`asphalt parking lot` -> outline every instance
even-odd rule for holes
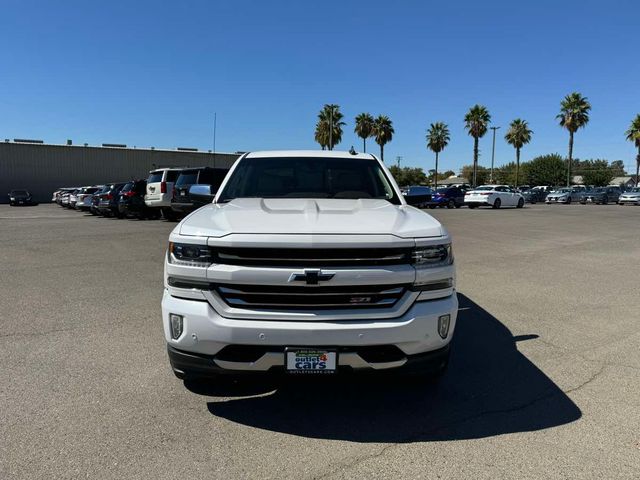
[[[48,205],[15,209],[0,204],[0,478],[425,478],[478,479],[515,478],[638,478],[640,474],[640,207],[537,205],[520,210],[428,210],[446,225],[454,237],[461,308],[450,370],[439,386],[398,384],[382,379],[266,382],[250,379],[189,390],[170,373],[160,319],[163,255],[172,222],[98,218]]]

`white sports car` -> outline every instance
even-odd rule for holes
[[[525,202],[523,195],[506,185],[483,185],[469,191],[465,195],[465,204],[471,208],[475,208],[479,206],[490,206],[497,209],[503,206],[511,206],[521,208],[524,206]]]

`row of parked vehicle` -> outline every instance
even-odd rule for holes
[[[156,219],[163,217],[169,220],[175,220],[195,210],[209,201],[220,185],[228,170],[208,167],[196,168],[160,168],[151,171],[147,179],[139,179],[126,182],[111,182],[100,185],[61,188],[54,192],[52,200],[63,207],[83,211],[87,211],[95,215],[120,218],[131,217],[142,219]],[[198,185],[199,193],[194,194],[192,187]]]
[[[569,204],[573,202],[601,204],[616,203],[623,205],[627,204],[640,205],[640,187],[634,187],[626,191],[617,186],[599,187],[576,186],[568,187],[534,186],[523,186],[517,189],[507,185],[483,185],[473,189],[467,185],[440,188],[435,190],[425,186],[413,186],[402,189],[402,193],[409,204],[422,208],[435,208],[439,207],[458,208],[465,205],[472,209],[481,206],[490,206],[497,209],[503,206],[513,206],[521,208],[527,203],[535,204],[544,202],[548,204],[558,203]]]

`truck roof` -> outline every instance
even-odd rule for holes
[[[249,152],[245,158],[269,158],[273,157],[320,158],[350,158],[375,160],[375,157],[369,153],[358,153],[352,154],[347,151],[297,150],[276,150],[274,151],[263,151]]]

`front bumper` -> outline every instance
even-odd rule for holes
[[[207,362],[215,369],[238,371],[267,371],[273,368],[282,368],[284,364],[284,347],[332,347],[341,349],[338,359],[338,366],[367,370],[377,370],[404,366],[413,356],[444,349],[449,343],[455,330],[458,302],[455,293],[449,297],[435,300],[416,302],[400,317],[383,319],[313,321],[236,319],[221,317],[207,301],[172,297],[166,289],[162,301],[162,313],[165,338],[169,348],[191,356],[208,358]],[[229,361],[216,359],[216,355],[229,345],[252,346],[265,348],[265,355],[251,361]],[[374,362],[366,360],[356,353],[357,348],[382,345],[398,347],[402,358],[397,358],[392,362]],[[177,340],[171,339],[169,325],[169,313],[179,314],[184,317],[184,331]],[[437,332],[438,317],[447,314],[451,316],[449,332],[443,340]]]
[[[640,198],[638,197],[624,198],[626,197],[619,197],[618,202],[620,204],[627,204],[640,205]]]
[[[569,197],[547,197],[545,201],[545,203],[549,204],[552,203],[566,203],[569,201]]]

